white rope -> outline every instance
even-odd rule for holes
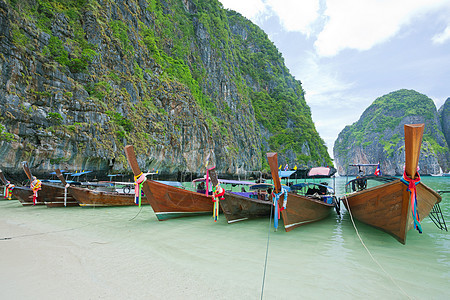
[[[264,269],[262,284],[260,299],[262,300],[263,299],[263,295],[265,282],[266,273],[267,263],[268,254],[270,237],[271,226],[273,209],[273,205],[271,203],[271,208],[269,222],[267,241],[265,258]]]
[[[70,188],[70,184],[67,183],[65,186],[64,195],[64,205],[66,208],[67,204],[67,191],[69,186]]]
[[[404,291],[397,283],[394,279],[382,266],[374,257],[371,253],[370,251],[363,241],[356,226],[351,212],[350,205],[348,204],[347,195],[344,195],[345,200],[347,204],[346,206],[349,212],[350,217],[356,233],[361,243],[364,247],[371,258],[378,266],[400,290],[403,293],[410,299],[414,299]]]

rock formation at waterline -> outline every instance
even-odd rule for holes
[[[430,98],[413,90],[398,90],[376,99],[363,113],[358,121],[351,125],[345,127],[338,136],[333,148],[335,161],[339,174],[343,175],[347,174],[347,165],[353,163],[380,163],[382,172],[387,175],[402,175],[404,163],[404,124],[425,123],[425,128],[420,157],[419,166],[421,174],[437,174],[441,169],[445,171],[449,169],[449,148],[443,133],[440,119],[434,103]],[[349,174],[355,174],[357,168],[348,169]]]

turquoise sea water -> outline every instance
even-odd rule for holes
[[[297,228],[287,234],[284,230],[273,231],[268,219],[251,220],[230,224],[221,215],[218,222],[214,223],[211,215],[170,220],[159,223],[149,206],[135,207],[88,208],[84,207],[56,208],[36,207],[22,207],[18,201],[0,201],[0,218],[12,226],[33,228],[35,235],[14,237],[10,240],[0,241],[0,255],[2,243],[52,236],[68,239],[83,250],[90,259],[82,260],[83,269],[92,280],[101,280],[98,268],[110,267],[101,270],[122,283],[108,286],[112,294],[128,286],[131,298],[183,298],[202,299],[214,297],[220,299],[259,299],[261,294],[266,252],[268,243],[266,272],[264,286],[264,299],[322,299],[327,296],[336,299],[372,299],[378,297],[386,299],[450,299],[450,234],[437,228],[429,218],[422,220],[424,234],[411,230],[408,234],[406,245],[402,245],[390,235],[356,221],[356,227],[363,241],[358,238],[348,212],[342,206],[342,216],[337,216],[334,212],[325,220]],[[423,177],[422,181],[435,190],[450,190],[450,178]],[[441,209],[450,224],[450,194],[444,194]],[[342,194],[346,178],[336,178],[337,194]],[[0,227],[0,237],[10,237],[11,233]],[[161,287],[157,294],[153,293],[153,284]],[[93,300],[105,294],[92,295]],[[97,259],[102,263],[87,263]]]

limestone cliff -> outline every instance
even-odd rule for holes
[[[382,172],[387,175],[402,175],[404,163],[404,124],[425,123],[425,128],[420,157],[419,166],[421,174],[434,174],[439,173],[440,168],[447,171],[449,167],[448,155],[449,151],[434,102],[429,97],[412,90],[399,90],[383,96],[375,100],[363,113],[358,121],[344,129],[338,136],[333,148],[335,161],[339,174],[346,175],[348,163],[375,163],[380,162]],[[349,169],[349,173],[355,174],[353,170]]]
[[[448,98],[445,102],[441,107],[438,112],[439,113],[439,117],[442,128],[443,133],[446,139],[448,145],[450,145],[450,98]]]
[[[203,172],[206,155],[211,153],[219,172],[233,174],[265,168],[264,152],[279,151],[281,163],[312,165],[332,164],[326,148],[314,127],[300,82],[290,75],[279,52],[262,30],[237,13],[225,10],[217,0],[129,0],[125,1],[103,0],[0,0],[0,167],[11,172],[18,169],[21,161],[28,160],[35,172],[46,172],[57,168],[121,171],[129,170],[123,151],[124,144],[132,144],[137,149],[139,162],[144,169],[158,169],[163,172]]]

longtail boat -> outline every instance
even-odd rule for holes
[[[174,218],[204,214],[211,214],[213,211],[213,204],[212,197],[207,195],[172,186],[152,180],[146,178],[139,167],[132,144],[125,147],[125,152],[130,166],[134,174],[137,184],[141,185],[149,203],[156,215],[157,219],[161,221]]]
[[[441,196],[421,182],[417,169],[424,128],[424,124],[413,124],[409,125],[404,125],[405,143],[405,171],[402,179],[388,178],[387,182],[374,187],[365,188],[367,185],[365,180],[371,178],[358,178],[352,182],[357,182],[357,190],[341,198],[341,200],[351,215],[356,219],[362,222],[382,230],[390,234],[403,244],[405,244],[407,232],[414,227],[421,233],[421,227],[420,220],[428,216],[435,205],[441,201]]]
[[[63,184],[67,186],[68,191],[79,204],[81,206],[91,206],[95,207],[102,206],[127,206],[136,205],[135,200],[135,195],[127,193],[120,193],[115,190],[108,190],[94,189],[92,190],[86,187],[82,187],[71,185],[68,186],[66,181],[63,175],[59,169],[56,170],[56,175]],[[148,204],[147,198],[143,197],[141,198],[142,204]]]
[[[280,176],[279,178],[278,167],[277,153],[267,153],[267,157],[271,171],[274,187],[274,193],[275,197],[280,197],[279,201],[275,207],[275,221],[278,217],[277,209],[280,209],[285,229],[287,232],[297,227],[310,223],[324,219],[330,214],[335,205],[315,198],[296,194],[288,192],[286,189],[282,190]],[[286,204],[284,198],[284,193],[288,194]]]
[[[30,189],[31,193],[28,197],[23,199],[22,205],[26,206],[31,205],[41,205],[45,204],[49,207],[78,206],[78,202],[70,195],[67,192],[63,186],[58,184],[50,183],[46,183],[42,182],[32,175],[30,170],[26,161],[25,160],[22,164],[25,173],[30,181]]]
[[[220,201],[220,206],[229,224],[240,221],[250,219],[270,216],[272,202],[261,193],[259,192],[238,192],[226,191]],[[238,185],[254,186],[254,183],[249,182],[218,179],[214,169],[209,172],[211,180],[214,186],[218,186],[219,183]],[[272,185],[265,185],[263,189],[271,188]]]
[[[23,203],[27,202],[30,197],[33,193],[31,189],[32,188],[27,187],[17,186],[13,185],[10,181],[7,180],[1,169],[0,171],[0,179],[5,186],[4,195],[5,198],[12,199],[12,196],[13,197]]]

